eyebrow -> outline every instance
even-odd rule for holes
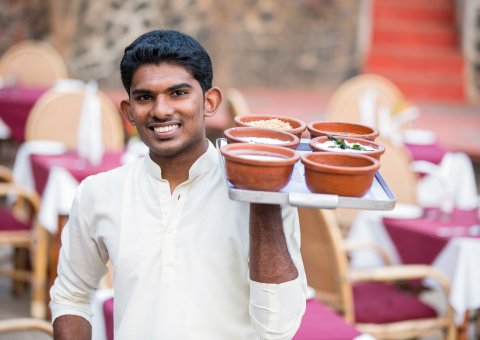
[[[179,89],[186,88],[192,89],[193,87],[191,84],[187,83],[181,83],[172,86],[166,89],[168,90],[165,91],[170,92],[175,91]],[[132,95],[133,95],[149,94],[153,92],[149,89],[141,88],[137,88],[139,89],[135,89],[132,91]]]
[[[174,91],[179,89],[186,88],[192,89],[194,87],[191,84],[187,83],[182,83],[175,85],[168,88],[167,90],[170,91]]]

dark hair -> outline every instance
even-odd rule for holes
[[[120,64],[120,69],[122,82],[127,92],[129,93],[134,72],[141,66],[145,64],[158,64],[164,62],[176,64],[184,67],[199,83],[204,93],[212,87],[213,70],[209,55],[199,42],[192,37],[181,32],[170,30],[153,30],[140,36],[125,48],[124,54]]]

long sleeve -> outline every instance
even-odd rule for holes
[[[100,278],[106,273],[107,269],[105,264],[107,260],[105,254],[103,254],[103,260],[98,246],[94,239],[91,227],[85,221],[84,211],[90,211],[89,207],[82,207],[82,196],[83,182],[78,191],[70,212],[69,219],[62,232],[62,245],[59,256],[58,275],[50,291],[51,300],[50,305],[52,313],[52,322],[58,317],[64,315],[77,315],[83,317],[91,323],[92,313],[90,305],[93,291],[98,285]]]
[[[283,207],[283,222],[288,249],[291,257],[298,271],[299,275],[296,279],[279,284],[275,284],[261,283],[250,280],[250,303],[249,307],[252,324],[260,339],[271,340],[287,340],[292,339],[299,327],[306,307],[306,278],[300,252],[300,231],[297,210],[290,207]]]

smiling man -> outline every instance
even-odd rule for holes
[[[305,307],[306,282],[300,252],[298,219],[296,209],[286,206],[252,204],[230,200],[217,150],[206,138],[205,118],[214,115],[222,101],[221,90],[212,86],[213,73],[210,58],[202,46],[192,37],[176,31],[156,30],[142,35],[126,48],[121,64],[121,77],[129,98],[121,103],[122,114],[137,128],[140,137],[149,149],[149,155],[122,167],[88,178],[81,183],[72,207],[69,220],[63,231],[58,276],[51,290],[51,311],[56,339],[91,339],[91,295],[106,271],[106,262],[112,260],[114,271],[115,307],[114,313],[115,339],[210,340],[291,339],[299,326]]]

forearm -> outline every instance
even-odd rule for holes
[[[82,317],[74,315],[65,315],[57,318],[53,324],[54,332],[54,340],[91,340],[92,336],[92,331],[90,323]]]
[[[287,245],[284,232],[280,205],[253,204],[253,202],[250,206],[250,279],[257,282],[268,283],[281,283],[293,280],[298,276],[298,272],[290,256]]]

